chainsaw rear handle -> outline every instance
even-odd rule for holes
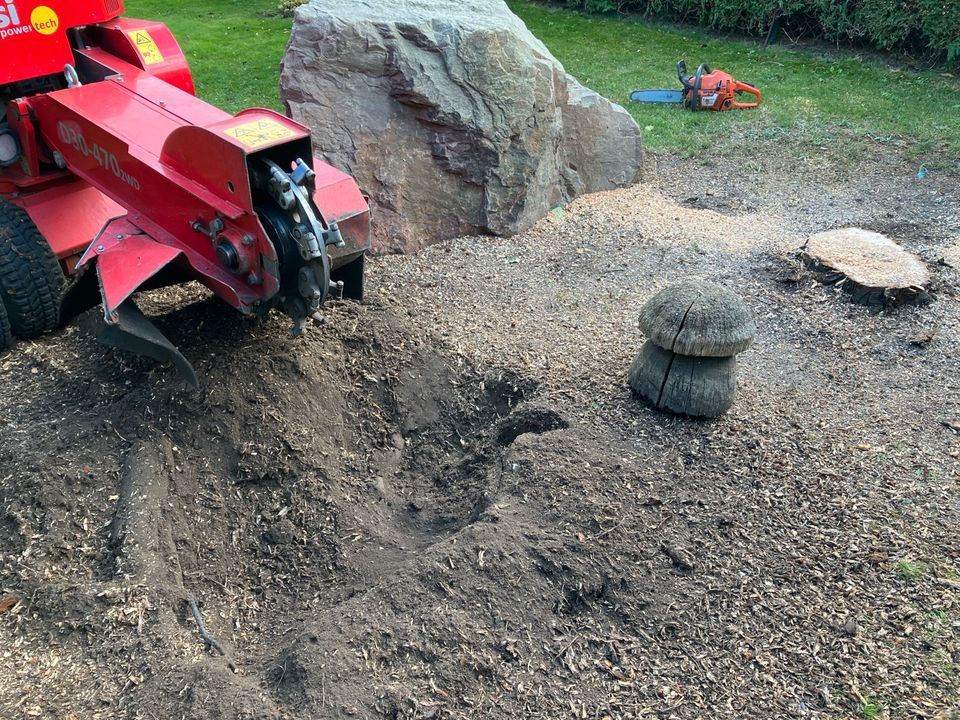
[[[759,89],[745,82],[733,80],[733,88],[735,93],[735,97],[745,93],[753,96],[755,100],[751,102],[739,102],[735,99],[731,101],[730,108],[737,109],[753,108],[759,106],[761,101],[761,93]]]
[[[693,78],[688,73],[685,61],[681,59],[677,64],[678,79],[683,86],[685,91],[685,96],[690,97],[690,101],[687,106],[693,111],[700,110],[700,91],[702,76],[711,74],[712,70],[707,63],[702,63],[698,66]]]
[[[693,89],[693,81],[687,71],[685,61],[681,59],[677,63],[677,76],[682,86],[686,89]],[[703,62],[698,68],[697,71],[700,75],[712,73],[712,71],[709,65]]]
[[[708,64],[702,62],[698,67],[696,71],[691,92],[692,94],[692,100],[689,107],[693,111],[699,111],[701,99],[700,93],[702,78],[704,74],[709,75],[712,71]]]

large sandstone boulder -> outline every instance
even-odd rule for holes
[[[501,0],[314,0],[298,9],[281,72],[281,95],[293,117],[313,128],[316,151],[329,162],[354,175],[371,199],[375,222],[375,244],[380,251],[412,251],[438,240],[474,233],[509,235],[522,231],[554,207],[582,193],[628,186],[638,179],[643,157],[639,128],[626,111],[579,84]]]

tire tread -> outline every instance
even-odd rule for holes
[[[23,339],[32,339],[59,326],[62,294],[65,282],[58,260],[26,211],[8,202],[0,201],[0,296],[13,334]]]
[[[2,302],[0,302],[0,352],[4,351],[13,345],[14,338],[13,337],[5,308]]]

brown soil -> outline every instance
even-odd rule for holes
[[[869,160],[849,170],[779,160],[775,154],[754,158],[744,173],[663,158],[652,185],[583,199],[514,240],[468,238],[371,264],[369,300],[332,304],[328,325],[294,341],[280,316],[259,324],[238,315],[190,288],[152,296],[144,304],[198,369],[205,389],[188,392],[169,369],[98,346],[90,333],[91,318],[0,357],[0,649],[0,716],[55,718],[716,718],[956,718],[960,712],[960,343],[957,269],[940,260],[960,235],[958,177],[931,177],[918,183],[908,168]],[[757,314],[758,342],[740,357],[739,400],[723,419],[703,423],[661,414],[634,400],[626,386],[626,370],[643,341],[635,322],[640,305],[659,289],[690,276],[722,282],[742,294]],[[792,254],[809,233],[847,224],[882,231],[932,264],[934,303],[879,311],[852,304],[839,289],[814,282]],[[191,598],[224,655],[203,643],[191,609]]]

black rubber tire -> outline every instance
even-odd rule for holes
[[[59,326],[62,295],[66,281],[58,261],[48,244],[25,211],[11,203],[0,201],[0,299],[4,305],[13,334],[21,339],[32,339]]]
[[[6,311],[2,303],[0,303],[0,353],[12,346],[14,339],[10,328]]]

